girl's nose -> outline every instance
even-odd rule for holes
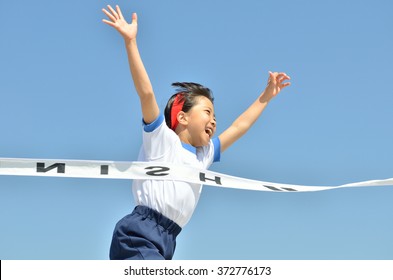
[[[212,120],[211,118],[211,124],[214,126],[212,127],[216,127],[216,120],[214,117]]]

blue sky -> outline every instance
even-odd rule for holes
[[[213,0],[191,1],[187,0],[75,1],[2,1],[0,33],[0,120],[0,157],[109,160],[136,160],[141,140],[141,112],[129,72],[122,39],[115,31],[101,22],[104,16],[100,10],[108,4],[120,4],[124,15],[130,19],[132,11],[138,13],[139,22],[138,44],[162,109],[172,92],[171,83],[177,81],[192,81],[204,84],[214,91],[219,134],[264,90],[269,71],[286,71],[292,78],[292,85],[274,99],[250,132],[222,155],[221,162],[212,166],[212,170],[237,176],[266,181],[307,185],[338,185],[352,182],[393,177],[392,81],[393,47],[393,3],[387,0],[359,1],[349,0],[317,1]],[[372,188],[342,189],[312,193],[275,193],[234,190],[205,187],[194,215],[179,237],[174,259],[393,259],[393,186]],[[134,208],[130,181],[122,180],[21,177],[1,176],[0,181],[0,259],[107,259],[114,224]]]

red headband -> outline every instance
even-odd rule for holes
[[[184,94],[182,93],[178,93],[180,94],[177,94],[173,102],[171,110],[171,128],[174,132],[175,130],[179,123],[178,124],[177,116],[180,111],[182,111],[185,101]]]

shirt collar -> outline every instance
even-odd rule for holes
[[[196,150],[198,150],[193,146],[192,145],[181,142],[184,149],[188,150],[189,151],[194,154],[196,154]]]

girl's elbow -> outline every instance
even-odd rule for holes
[[[250,128],[253,125],[248,122],[242,121],[241,122],[237,122],[233,125],[237,132],[240,136],[244,135]]]

